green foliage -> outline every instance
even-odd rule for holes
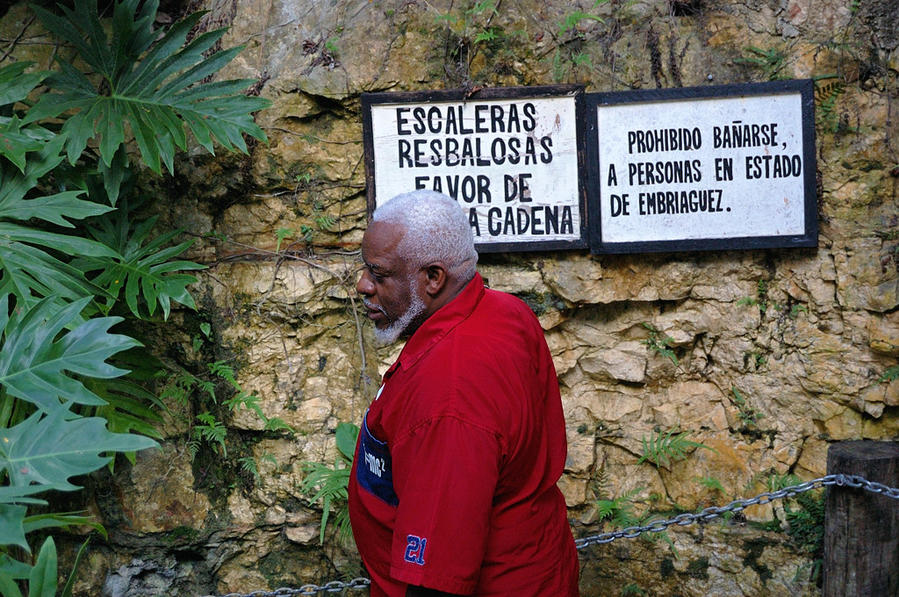
[[[71,596],[73,575],[61,590],[57,585],[57,561],[52,535],[44,541],[35,560],[19,561],[13,555],[31,552],[30,533],[74,526],[101,527],[82,514],[52,513],[29,515],[29,507],[46,504],[40,493],[78,489],[71,479],[111,464],[116,453],[130,454],[153,445],[160,401],[141,384],[154,376],[144,371],[151,360],[137,339],[111,330],[126,318],[150,320],[157,312],[168,318],[173,302],[194,308],[187,287],[195,278],[181,272],[199,269],[198,264],[177,259],[189,246],[176,240],[177,232],[152,235],[155,221],[137,217],[132,207],[142,204],[131,183],[128,148],[135,145],[148,168],[161,173],[161,163],[172,173],[176,150],[188,149],[188,132],[211,153],[214,142],[229,150],[248,151],[243,134],[265,140],[251,115],[268,102],[240,94],[247,81],[205,82],[240,50],[209,53],[224,32],[202,33],[185,45],[187,35],[199,21],[195,14],[164,32],[154,28],[158,2],[114,1],[111,19],[100,20],[95,3],[89,0],[59,7],[60,15],[38,6],[31,7],[59,46],[56,72],[32,71],[33,65],[23,61],[0,66],[0,593],[4,596]]]
[[[563,36],[573,31],[576,31],[578,24],[585,20],[589,20],[597,22],[601,24],[605,23],[604,19],[597,15],[594,15],[577,10],[568,14],[559,25],[559,35]],[[599,5],[602,2],[596,2],[595,6]]]
[[[744,64],[759,69],[762,73],[764,79],[770,81],[790,78],[788,73],[783,72],[786,66],[786,56],[783,51],[772,49],[767,50],[752,46],[748,46],[744,48],[747,54],[740,58],[735,59],[734,62],[738,64]]]
[[[236,379],[234,368],[224,360],[207,364],[208,375],[201,378],[183,369],[170,377],[161,394],[162,401],[171,400],[183,406],[190,403],[192,399],[209,410],[197,414],[191,425],[191,438],[188,445],[191,457],[194,460],[203,445],[207,444],[219,455],[227,457],[227,447],[228,427],[212,411],[218,406],[224,407],[230,413],[246,410],[252,411],[263,423],[263,430],[271,432],[287,431],[294,434],[295,430],[279,417],[268,417],[261,409],[258,396],[247,392]],[[231,397],[221,400],[216,387],[222,383]]]
[[[648,338],[639,341],[651,350],[651,351],[669,359],[675,366],[679,366],[679,361],[671,346],[674,340],[670,337],[665,335],[651,324],[645,321],[642,326],[648,330],[649,334]]]
[[[648,438],[644,435],[641,440],[642,446],[642,454],[637,463],[649,462],[657,467],[670,468],[671,464],[686,459],[689,453],[698,448],[712,449],[703,444],[686,439],[691,435],[691,431],[679,432],[675,429],[665,431],[657,430]]]
[[[597,517],[599,521],[609,520],[613,527],[622,528],[639,525],[642,519],[634,513],[634,497],[638,495],[644,488],[638,488],[612,499],[600,499],[596,501],[597,511]]]
[[[724,494],[724,488],[721,483],[717,478],[710,476],[698,478],[699,483],[703,486],[715,492],[720,492],[718,493]]]
[[[768,294],[767,281],[763,279],[757,280],[757,286],[756,297],[745,297],[738,300],[736,304],[741,305],[758,306],[760,313],[764,314],[767,310],[768,306]]]
[[[140,298],[148,315],[153,316],[158,305],[162,310],[164,319],[169,317],[172,300],[193,309],[195,304],[186,287],[196,281],[196,277],[176,272],[201,269],[205,267],[189,261],[174,260],[191,246],[192,241],[168,246],[181,234],[180,230],[169,231],[149,240],[149,236],[156,222],[156,216],[136,223],[126,202],[110,216],[88,223],[87,230],[94,240],[115,251],[116,259],[112,261],[97,258],[85,257],[75,260],[72,264],[86,273],[97,273],[92,281],[106,290],[105,309],[109,310],[123,292],[126,304],[135,317],[142,317]]]
[[[839,112],[836,108],[837,103],[845,91],[845,84],[838,74],[826,74],[814,77],[815,88],[814,93],[816,126],[821,130],[833,133],[841,132],[843,125],[841,121]]]
[[[647,595],[647,591],[635,583],[630,583],[623,587],[620,592],[620,597],[641,597]]]
[[[276,253],[280,251],[281,244],[285,239],[294,237],[296,233],[294,230],[285,228],[279,228],[276,232],[277,243],[275,251]]]
[[[893,365],[885,370],[879,379],[879,382],[891,382],[894,380],[899,379],[899,365]]]
[[[186,128],[193,134],[198,143],[212,154],[214,140],[228,150],[248,152],[243,133],[263,141],[264,134],[249,114],[268,106],[267,100],[239,95],[253,82],[248,80],[202,82],[233,59],[242,48],[238,47],[204,56],[224,35],[224,29],[202,33],[185,45],[187,36],[197,24],[203,13],[194,13],[173,26],[162,35],[153,25],[159,1],[122,0],[115,3],[109,36],[99,17],[95,0],[74,3],[74,8],[60,7],[65,16],[61,17],[37,6],[33,9],[45,27],[73,47],[77,56],[97,77],[89,77],[65,59],[58,58],[61,70],[50,78],[54,92],[42,96],[28,116],[33,121],[71,112],[63,127],[68,158],[73,164],[84,151],[90,138],[98,137],[100,154],[106,167],[111,167],[116,153],[126,139],[126,125],[133,135],[145,163],[156,172],[161,172],[161,161],[170,173],[174,172],[173,160],[176,149],[187,150]]]
[[[299,491],[309,497],[309,502],[313,504],[321,502],[322,508],[322,517],[320,527],[320,543],[324,543],[325,530],[333,508],[335,512],[335,523],[338,529],[338,536],[344,541],[350,536],[349,515],[347,508],[347,490],[359,429],[355,424],[340,422],[336,430],[336,444],[338,451],[338,457],[333,466],[310,462],[304,464],[305,476]]]
[[[758,428],[758,421],[765,416],[755,409],[751,408],[742,394],[735,386],[732,386],[733,402],[737,407],[740,420],[743,426],[747,428]]]

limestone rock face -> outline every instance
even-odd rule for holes
[[[365,576],[352,542],[338,536],[333,523],[343,507],[337,500],[320,545],[321,507],[304,484],[321,465],[347,475],[334,438],[340,422],[359,423],[401,346],[377,347],[355,292],[366,213],[361,96],[364,92],[580,83],[590,92],[699,86],[794,78],[819,78],[815,103],[819,241],[817,248],[607,255],[575,251],[481,254],[479,269],[490,287],[517,295],[535,311],[545,331],[560,381],[568,443],[565,471],[560,481],[576,537],[613,529],[614,513],[639,521],[723,503],[825,474],[827,447],[836,440],[899,440],[899,260],[897,72],[895,2],[784,1],[539,1],[463,3],[446,0],[201,0],[189,8],[208,10],[202,28],[229,27],[222,46],[246,45],[218,78],[256,78],[273,107],[256,115],[270,141],[253,145],[249,157],[188,152],[177,158],[177,187],[147,178],[161,224],[196,235],[190,258],[208,265],[193,289],[200,309],[176,311],[158,339],[158,352],[211,383],[215,401],[199,389],[166,412],[161,449],[146,451],[90,486],[84,501],[111,532],[108,542],[93,542],[76,595],[143,595],[248,592]],[[815,552],[791,535],[783,503],[752,507],[727,522],[670,530],[662,540],[624,539],[581,551],[584,596],[655,595],[817,595]],[[10,48],[16,60],[45,60],[48,49],[34,43],[27,5],[14,4],[0,20],[0,38],[26,40]],[[197,415],[210,409],[218,413],[227,435],[223,447],[193,442]],[[215,362],[231,366],[233,380],[208,373]],[[77,537],[61,545],[62,558],[74,559]],[[224,407],[236,394],[247,399],[241,407]],[[167,3],[173,17],[189,3]],[[692,443],[671,446],[677,436]]]

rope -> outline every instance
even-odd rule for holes
[[[735,500],[724,506],[706,508],[696,513],[683,513],[671,518],[653,522],[644,526],[632,526],[615,531],[582,538],[575,540],[576,549],[580,550],[592,545],[608,543],[621,538],[633,538],[648,532],[663,532],[672,525],[685,526],[695,523],[703,523],[728,513],[737,513],[752,505],[766,504],[779,499],[789,498],[802,493],[830,486],[846,487],[860,489],[894,499],[899,501],[899,489],[865,479],[856,475],[832,474],[809,481],[770,492],[765,492],[751,498]],[[353,589],[363,589],[370,585],[370,579],[360,577],[345,583],[340,581],[332,581],[323,585],[307,584],[297,589],[291,588],[280,588],[273,591],[256,591],[249,593],[230,593],[217,597],[291,597],[301,595],[317,595],[323,593],[337,593]]]

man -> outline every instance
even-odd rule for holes
[[[564,422],[556,375],[540,325],[528,307],[514,296],[486,289],[476,269],[477,258],[468,219],[455,201],[436,192],[424,190],[397,196],[376,210],[362,241],[364,268],[357,286],[380,343],[408,338],[396,362],[385,373],[382,385],[363,419],[349,486],[349,509],[356,544],[371,577],[371,596],[397,597],[426,595],[531,596],[567,597],[577,595],[578,562],[562,495],[556,486],[566,458]]]

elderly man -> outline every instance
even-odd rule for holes
[[[556,374],[540,325],[528,307],[516,297],[487,289],[476,269],[477,258],[467,217],[453,199],[428,190],[396,196],[375,211],[362,243],[363,271],[357,286],[380,343],[408,339],[396,362],[386,371],[380,388],[363,421],[349,487],[350,515],[356,544],[371,577],[371,596],[401,597],[421,595],[536,596],[577,596],[578,562],[562,496],[556,484],[562,472],[566,454],[564,423]]]

